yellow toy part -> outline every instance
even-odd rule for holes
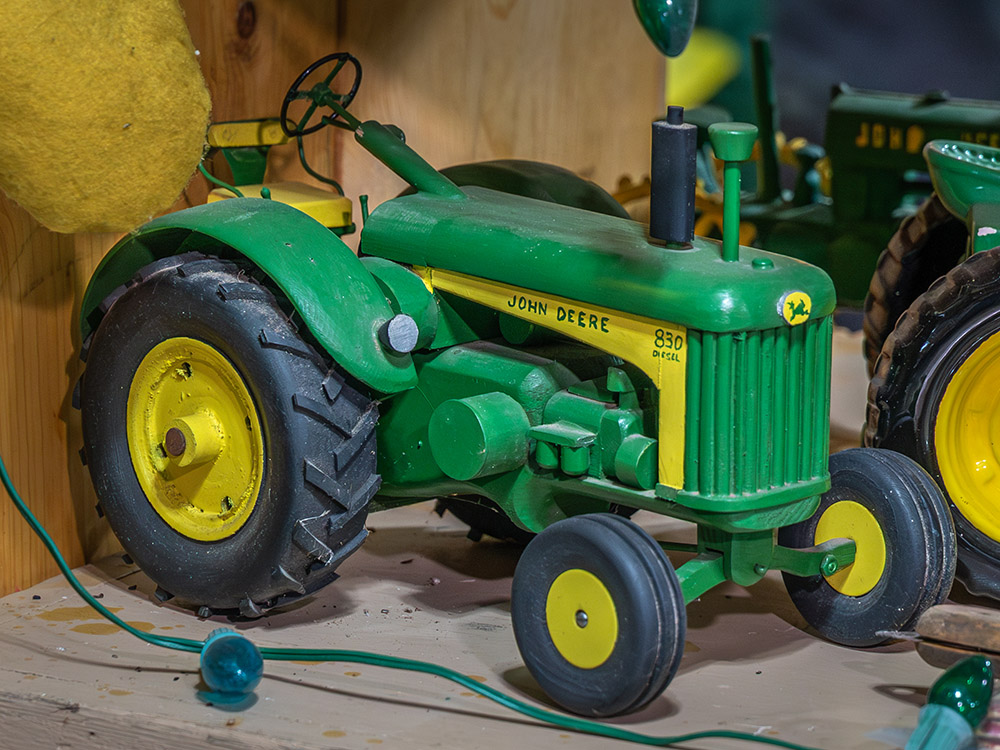
[[[213,148],[230,148],[267,147],[284,144],[288,141],[288,137],[282,130],[278,119],[256,119],[254,120],[232,121],[212,124],[209,129],[207,138],[209,146]]]
[[[612,597],[600,579],[591,573],[581,569],[569,569],[560,574],[553,582],[549,590],[546,602],[546,621],[550,637],[557,650],[572,665],[582,669],[596,668],[605,662],[613,652],[618,635],[618,617]]]
[[[693,33],[686,49],[677,57],[667,62],[666,71],[666,101],[671,104],[691,108],[702,105],[709,101],[739,72],[741,65],[741,54],[738,45],[728,35],[710,29],[696,28]]]
[[[145,497],[164,521],[184,536],[201,542],[216,541],[234,535],[252,514],[263,481],[264,449],[260,419],[248,389],[231,363],[217,349],[192,338],[178,337],[161,342],[146,355],[137,370],[130,386],[126,423],[128,442],[133,467]]]
[[[332,229],[351,226],[352,220],[352,205],[350,199],[320,188],[293,181],[285,181],[276,183],[240,185],[239,189],[245,197],[260,197],[262,188],[270,189],[270,199],[287,204],[305,213],[325,226]],[[232,192],[224,188],[215,188],[209,194],[208,199],[209,203],[235,197]]]
[[[940,472],[949,496],[961,514],[991,539],[1000,540],[1000,515],[997,511],[996,478],[1000,472],[1000,454],[997,449],[1000,431],[996,417],[1000,408],[997,379],[1000,374],[1000,334],[994,334],[984,341],[961,365],[948,384],[940,404],[935,426],[935,444]]]
[[[5,73],[0,80],[0,187],[44,225],[59,232],[130,230],[173,205],[201,159],[211,104],[177,0],[54,2],[7,0],[0,4],[0,47],[3,51]]]
[[[827,582],[838,592],[847,596],[862,596],[872,590],[882,577],[886,563],[886,545],[882,529],[873,514],[861,504],[847,500],[834,503],[824,511],[818,523],[815,534],[815,544],[819,545],[832,539],[847,538],[856,542],[856,561],[826,578]]]

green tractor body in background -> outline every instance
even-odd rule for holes
[[[878,259],[901,219],[915,213],[932,190],[923,155],[924,146],[933,139],[944,139],[994,146],[1000,145],[1000,103],[954,98],[939,90],[918,95],[857,89],[841,84],[833,88],[826,118],[824,147],[795,140],[779,147],[777,104],[772,82],[769,43],[763,37],[752,39],[755,99],[761,131],[757,194],[743,203],[741,213],[745,237],[750,226],[753,245],[816,264],[832,276],[840,305],[861,307]],[[779,160],[795,167],[797,174],[794,190],[781,190]],[[709,192],[715,187],[709,169],[703,168]],[[706,107],[705,117],[718,117]]]
[[[866,347],[872,373],[865,438],[867,444],[897,450],[916,460],[932,475],[951,502],[959,538],[958,576],[971,592],[1000,599],[1000,504],[994,482],[1000,466],[996,425],[1000,406],[1000,218],[1000,148],[955,141],[933,141],[924,151],[935,192],[915,216],[905,220],[881,257],[865,306]]]
[[[353,57],[335,54],[331,72],[304,90],[305,71],[285,98],[307,108],[295,124],[283,110],[282,127],[291,138],[308,132],[310,118],[342,127],[414,189],[363,216],[359,259],[334,232],[300,211],[273,200],[230,198],[155,219],[117,244],[100,265],[86,293],[81,314],[86,363],[80,394],[87,460],[102,509],[127,552],[158,585],[161,599],[173,595],[202,612],[255,616],[333,581],[337,565],[363,542],[367,512],[436,497],[485,521],[488,533],[534,535],[518,565],[511,594],[514,632],[529,670],[554,700],[579,714],[610,715],[636,710],[658,696],[675,673],[684,648],[685,605],[724,580],[747,586],[780,569],[805,620],[832,640],[853,645],[879,644],[947,595],[955,565],[954,531],[947,506],[923,470],[894,452],[856,449],[827,460],[833,287],[825,272],[796,260],[737,245],[738,163],[749,157],[756,129],[736,124],[714,127],[711,139],[726,165],[727,225],[722,243],[693,236],[694,134],[676,109],[654,128],[653,235],[620,214],[600,189],[560,170],[521,163],[488,165],[465,175],[462,188],[407,147],[398,128],[358,120],[346,109],[358,85],[339,95],[332,79]],[[695,544],[658,543],[627,517],[638,508],[695,523]],[[519,175],[520,195],[483,186],[506,169]],[[691,553],[675,571],[662,548]]]

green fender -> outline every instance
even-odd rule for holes
[[[103,259],[91,279],[83,299],[80,318],[82,341],[95,330],[102,314],[99,305],[115,289],[128,281],[138,269],[159,259],[193,250],[229,259],[247,258],[266,274],[291,303],[315,339],[347,373],[378,392],[391,394],[413,387],[417,381],[411,356],[390,354],[380,346],[378,329],[393,316],[393,311],[377,283],[355,255],[336,235],[302,212],[278,202],[253,198],[233,198],[158,217],[119,241]]]

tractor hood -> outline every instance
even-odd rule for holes
[[[832,283],[824,271],[797,260],[751,248],[741,248],[739,261],[722,261],[719,242],[696,237],[690,249],[676,250],[649,243],[642,226],[633,221],[476,187],[461,188],[466,198],[445,198],[424,193],[400,197],[381,204],[366,220],[359,251],[410,265],[444,269],[715,333],[773,328],[787,324],[782,309],[790,293],[805,293],[809,319],[832,313],[836,301]],[[802,297],[796,296],[800,312]]]

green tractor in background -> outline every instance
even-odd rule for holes
[[[856,89],[843,84],[833,87],[827,114],[824,147],[797,139],[785,142],[779,131],[768,40],[757,36],[751,42],[755,102],[760,129],[757,192],[742,204],[743,240],[770,251],[796,257],[823,268],[834,279],[839,305],[861,307],[878,260],[901,219],[913,215],[939,238],[936,242],[950,247],[956,234],[964,239],[964,229],[938,204],[930,208],[920,208],[932,191],[922,153],[926,143],[937,138],[997,146],[1000,141],[1000,103],[953,98],[938,90],[916,95]],[[717,225],[720,202],[706,146],[699,171],[706,194],[698,201],[708,215],[701,227],[705,234]],[[919,273],[934,274],[923,283],[923,288],[958,259],[953,257],[926,263]],[[782,191],[780,178],[781,162],[796,168],[794,189]],[[726,115],[711,106],[691,115],[701,126]],[[895,311],[894,320],[916,295],[911,295],[904,304],[890,293],[878,301]],[[891,327],[891,323],[869,356],[872,362]],[[906,278],[909,268],[896,275]],[[875,330],[867,332],[874,342]],[[702,144],[708,143],[703,130]]]
[[[1000,598],[1000,507],[995,481],[1000,468],[997,416],[1000,412],[1000,169],[1000,149],[956,141],[932,141],[924,150],[935,192],[917,215],[904,221],[881,258],[866,304],[865,333],[873,373],[868,398],[866,444],[900,451],[917,461],[933,476],[951,502],[959,540],[958,577],[972,593]]]
[[[442,496],[458,507],[485,508],[532,538],[517,565],[512,592],[513,630],[526,665],[552,699],[571,711],[600,717],[636,711],[659,695],[677,671],[685,642],[685,605],[726,580],[748,586],[779,569],[803,618],[826,638],[858,647],[880,643],[948,595],[955,566],[955,533],[947,504],[925,471],[891,450],[855,449],[828,458],[833,284],[824,272],[793,259],[738,245],[739,162],[749,158],[757,129],[741,124],[715,125],[710,138],[725,166],[726,226],[722,243],[692,235],[696,131],[675,107],[654,129],[651,231],[620,215],[604,191],[561,170],[512,164],[467,170],[465,188],[424,162],[395,127],[358,119],[348,110],[361,75],[353,57],[338,53],[309,67],[287,93],[280,125],[289,139],[325,125],[340,127],[414,189],[363,214],[359,258],[323,223],[275,199],[233,197],[158,218],[118,242],[97,269],[81,305],[85,366],[80,389],[85,455],[102,510],[128,555],[156,582],[161,600],[173,596],[201,613],[254,617],[334,581],[338,565],[363,543],[367,513]],[[628,518],[638,508],[685,520],[698,527],[695,544],[659,542]],[[689,553],[676,571],[663,550]],[[353,68],[354,79],[339,87],[337,74]],[[473,183],[507,184],[509,192]]]

